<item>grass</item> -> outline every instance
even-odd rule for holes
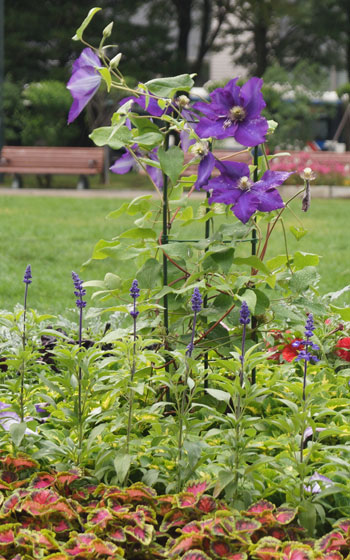
[[[75,198],[8,196],[0,195],[1,238],[0,297],[0,308],[12,310],[16,303],[23,301],[24,286],[22,279],[27,264],[31,264],[33,272],[33,282],[30,288],[29,305],[45,313],[65,313],[67,309],[74,307],[73,285],[71,278],[71,270],[78,272],[84,280],[101,279],[108,272],[114,272],[123,277],[123,270],[111,259],[95,261],[82,271],[81,265],[90,257],[95,243],[102,238],[109,240],[131,225],[131,218],[120,217],[116,220],[106,220],[106,215],[120,205],[122,201],[96,198],[86,199]],[[300,242],[288,233],[290,254],[297,250],[319,254],[323,256],[319,268],[322,278],[320,286],[323,293],[340,289],[349,283],[350,271],[347,230],[348,218],[347,200],[313,200],[310,211],[306,214],[301,213],[299,200],[293,206],[294,213],[286,211],[286,230],[291,225],[300,225],[298,220],[302,220],[303,226],[310,231]],[[284,244],[282,230],[279,225],[274,232],[266,259],[282,253]],[[186,231],[186,236],[198,236],[198,231]],[[346,301],[346,295],[337,304]]]

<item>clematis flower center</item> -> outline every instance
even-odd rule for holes
[[[252,182],[249,178],[248,176],[245,176],[241,177],[236,187],[243,191],[248,191],[250,190],[253,183]]]
[[[246,112],[244,108],[240,106],[234,106],[229,110],[227,114],[227,118],[224,122],[223,127],[226,128],[230,126],[234,123],[242,122],[245,118],[246,116]]]
[[[202,158],[208,155],[209,149],[208,144],[203,142],[196,142],[192,147],[191,151]]]
[[[244,108],[241,106],[233,106],[229,111],[229,118],[234,122],[239,122],[243,121],[246,116],[246,112]]]

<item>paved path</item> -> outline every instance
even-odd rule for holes
[[[92,189],[78,190],[74,188],[69,189],[63,188],[56,189],[52,188],[28,188],[16,189],[0,186],[0,195],[22,196],[45,197],[87,198],[100,198],[111,199],[115,198],[122,199],[132,199],[139,196],[150,194],[157,196],[156,191],[148,190],[149,191],[134,189],[135,190],[103,189]],[[350,187],[326,186],[311,186],[311,194],[313,198],[350,198]],[[285,200],[294,195],[302,187],[290,186],[281,186],[279,191]],[[205,193],[195,192],[191,196],[192,199],[202,199]]]

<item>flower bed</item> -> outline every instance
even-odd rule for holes
[[[194,82],[190,75],[156,79],[131,90],[119,69],[121,54],[108,59],[104,45],[112,30],[108,25],[98,49],[85,48],[76,62],[68,85],[74,99],[68,121],[75,120],[103,81],[134,96],[124,100],[113,116],[111,125],[97,129],[90,135],[96,144],[126,151],[111,167],[116,174],[128,171],[132,159],[142,165],[159,197],[158,203],[150,194],[125,203],[108,217],[115,220],[123,213],[134,217],[134,227],[111,240],[99,240],[91,258],[130,262],[130,276],[120,278],[117,265],[103,280],[84,281],[75,271],[72,275],[77,321],[39,315],[29,307],[31,284],[38,281],[29,264],[24,275],[24,304],[11,312],[0,312],[1,375],[0,394],[2,521],[0,532],[0,555],[16,560],[39,557],[55,560],[70,558],[180,558],[187,560],[214,558],[290,558],[339,560],[349,554],[349,367],[350,312],[334,304],[341,293],[321,297],[317,290],[319,255],[288,251],[287,235],[284,229],[285,253],[265,260],[269,240],[290,202],[282,199],[278,188],[291,176],[292,170],[271,170],[264,143],[275,127],[263,117],[262,81],[253,77],[240,86],[236,78],[210,94],[210,102],[191,105],[187,96]],[[213,141],[232,136],[254,153],[252,165],[220,159],[210,150]],[[315,175],[308,166],[302,172],[303,187],[302,212],[311,211],[310,183]],[[86,299],[86,287],[95,287],[94,301],[110,301],[109,308],[91,308]],[[188,201],[194,190],[203,191],[203,201],[195,215]],[[79,39],[99,8],[92,9],[76,34]],[[198,239],[183,239],[187,226],[196,224]],[[187,167],[197,163],[197,174],[187,176]],[[294,227],[293,234],[300,239],[304,232]]]

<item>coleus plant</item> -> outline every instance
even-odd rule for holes
[[[308,539],[304,529],[297,522],[297,510],[289,507],[278,507],[263,499],[244,511],[234,510],[221,500],[211,496],[209,482],[204,480],[189,482],[180,494],[158,496],[155,490],[139,483],[123,488],[101,484],[92,484],[77,472],[38,471],[39,465],[29,457],[2,455],[1,460],[3,469],[0,484],[0,560],[29,560],[43,558],[48,560],[89,559],[155,559],[208,560],[222,558],[230,560],[245,560],[252,557],[261,560],[342,560],[350,552],[350,520],[345,519],[337,522],[331,532],[316,540]]]

